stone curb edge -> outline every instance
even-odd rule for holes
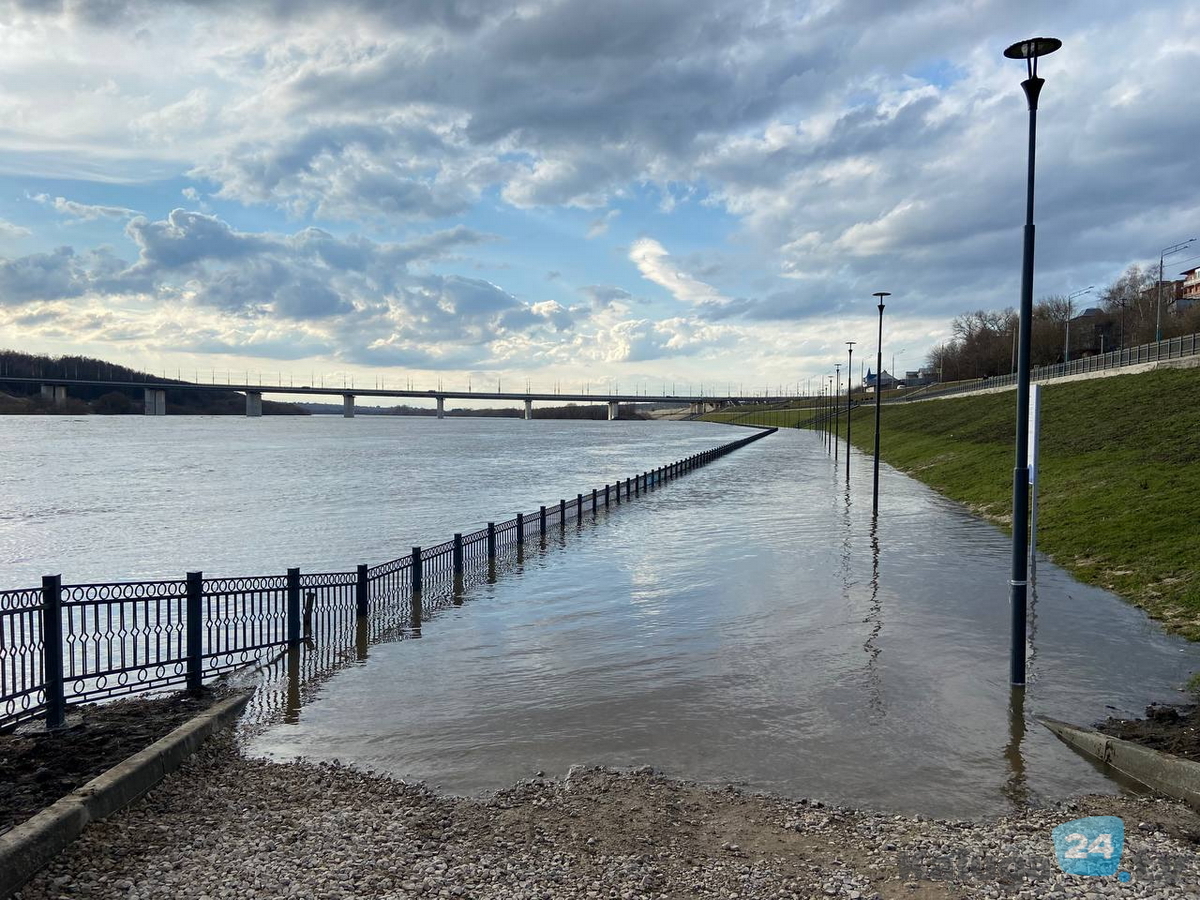
[[[213,734],[225,728],[239,717],[254,692],[247,691],[224,700],[175,729],[167,735],[98,776],[0,837],[0,900],[6,900],[82,832],[88,823],[104,818],[142,796],[173,772]]]
[[[1185,802],[1195,810],[1200,811],[1200,763],[1157,751],[1132,742],[1110,736],[1094,729],[1077,726],[1046,717],[1037,717],[1038,721],[1071,747],[1098,759],[1109,766],[1154,790]]]

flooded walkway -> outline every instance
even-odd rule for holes
[[[875,808],[940,815],[979,816],[1082,792],[1117,790],[1109,781],[1031,720],[1036,713],[1086,723],[1113,713],[1136,714],[1151,700],[1170,700],[1189,672],[1200,667],[1200,648],[1163,634],[1140,611],[1041,560],[1031,621],[1030,682],[1023,704],[1013,704],[1008,684],[1007,536],[919,484],[883,467],[880,520],[871,519],[870,459],[855,453],[849,490],[814,434],[782,432],[566,537],[567,548],[527,549],[523,562],[424,624],[420,638],[372,646],[367,659],[326,681],[291,724],[276,725],[251,740],[250,752],[277,757],[341,760],[463,794],[497,789],[537,773],[562,774],[574,763],[655,767],[669,775]]]

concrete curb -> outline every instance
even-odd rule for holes
[[[1200,811],[1200,762],[1195,762],[1157,751],[1132,742],[1112,737],[1090,728],[1085,728],[1045,717],[1038,717],[1038,721],[1071,747],[1096,758],[1114,769],[1154,790],[1185,802],[1194,809]]]
[[[197,750],[208,737],[236,721],[254,692],[248,691],[227,699],[175,729],[164,737],[93,779],[0,837],[0,898],[8,898],[81,833],[89,822],[101,819],[122,808],[149,791]]]

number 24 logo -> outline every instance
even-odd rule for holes
[[[1088,836],[1077,833],[1072,833],[1066,836],[1068,847],[1064,855],[1068,859],[1086,859],[1094,854],[1101,855],[1106,859],[1110,859],[1114,852],[1111,833],[1102,833],[1096,836],[1089,844]]]
[[[1074,875],[1109,877],[1117,874],[1124,845],[1124,824],[1118,816],[1099,816],[1079,819],[1064,823],[1054,828],[1052,834],[1055,853],[1060,867],[1064,872]]]

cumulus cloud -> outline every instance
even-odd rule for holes
[[[0,304],[25,308],[12,321],[27,328],[51,327],[30,317],[51,304],[73,310],[52,323],[57,333],[70,328],[87,329],[90,337],[115,334],[98,311],[109,297],[159,314],[168,309],[207,324],[207,333],[184,327],[178,333],[192,335],[197,352],[227,352],[235,344],[245,352],[266,352],[267,345],[252,335],[270,330],[273,342],[292,332],[302,346],[328,348],[355,361],[420,360],[428,366],[476,363],[493,357],[492,343],[516,332],[551,334],[569,331],[575,323],[575,312],[554,301],[525,302],[488,280],[420,271],[431,262],[491,237],[464,227],[423,234],[407,242],[379,243],[358,235],[343,237],[312,227],[290,234],[242,233],[215,216],[176,208],[162,221],[135,216],[125,229],[139,252],[130,263],[103,249],[81,254],[69,247],[0,261]],[[134,330],[141,340],[162,340],[151,332]]]
[[[135,260],[52,247],[0,264],[9,307],[133,294],[181,303],[197,315],[260,322],[271,316],[321,331],[318,343],[370,359],[437,365],[532,357],[572,360],[602,332],[627,360],[696,357],[767,322],[849,323],[873,290],[888,289],[923,323],[973,307],[1010,305],[1018,282],[1025,118],[1020,72],[998,52],[1013,38],[1044,30],[1064,38],[1064,49],[1047,61],[1039,162],[1039,291],[1099,281],[1188,231],[1200,204],[1187,149],[1200,137],[1200,120],[1184,114],[1200,51],[1194,39],[1200,13],[1182,0],[1143,5],[1070,0],[1052,6],[1025,0],[781,3],[770,0],[536,0],[513,7],[477,0],[352,0],[335,8],[315,0],[213,0],[209,2],[14,0],[0,44],[0,80],[30,88],[0,97],[0,170],[115,181],[191,174],[190,206],[203,194],[226,210],[257,203],[295,217],[292,234],[239,232],[200,211],[148,215],[45,196],[42,202],[79,221],[127,223]],[[619,200],[625,225],[649,208],[643,234],[612,274],[596,275],[595,261],[535,260],[563,274],[521,296],[522,242],[505,244],[486,268],[460,266],[497,282],[432,271],[486,238],[457,224],[472,213],[537,219],[559,207],[588,211],[587,239],[607,234]],[[633,296],[640,278],[667,293],[644,308]],[[1141,65],[1115,71],[1110,63],[1133,45],[1143,48]],[[375,235],[407,235],[393,242],[333,234],[343,226]],[[29,238],[18,221],[0,235]],[[449,342],[437,351],[421,333]],[[413,239],[413,227],[439,229]]]

